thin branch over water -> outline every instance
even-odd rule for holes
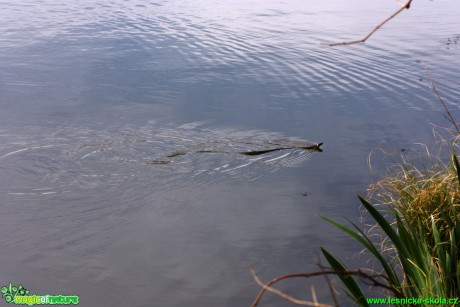
[[[256,282],[262,289],[251,305],[253,307],[257,306],[264,293],[268,291],[278,295],[283,298],[297,305],[312,306],[326,306],[330,307],[333,305],[321,304],[316,302],[299,300],[277,289],[270,287],[274,284],[282,280],[287,279],[301,277],[307,278],[317,276],[325,276],[330,275],[341,276],[356,276],[370,285],[385,289],[393,293],[395,297],[404,298],[404,296],[401,292],[390,285],[379,280],[380,279],[388,280],[386,276],[381,274],[370,274],[365,272],[361,269],[356,270],[338,271],[321,267],[322,271],[302,273],[286,274],[277,277],[265,284],[260,281],[253,268],[250,268],[251,274]]]
[[[378,25],[367,35],[363,38],[358,40],[341,42],[337,43],[321,43],[324,45],[330,46],[349,45],[359,43],[363,43],[368,39],[385,24],[400,13],[405,9],[409,9],[411,4],[412,0],[408,0],[408,2],[402,5],[399,1],[397,2],[401,4],[401,8],[399,9],[389,17],[387,18]]]

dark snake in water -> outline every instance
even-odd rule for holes
[[[236,152],[239,154],[251,156],[255,156],[265,154],[271,152],[282,150],[293,149],[301,149],[322,152],[321,145],[322,147],[323,143],[319,143],[310,146],[306,146],[298,147],[300,146],[284,147],[279,147],[270,149],[262,150],[256,150],[248,151]],[[187,154],[190,151],[176,151],[166,156],[170,158]],[[197,150],[192,152],[201,153],[228,153],[230,152],[211,150]]]

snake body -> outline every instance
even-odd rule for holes
[[[263,150],[256,150],[237,152],[236,153],[249,156],[255,156],[265,154],[271,152],[282,150],[293,149],[301,149],[322,152],[321,145],[322,147],[323,143],[319,143],[309,146],[298,146],[284,147],[280,147]],[[184,155],[190,152],[201,153],[231,153],[231,152],[212,150],[197,150],[191,151],[183,150],[179,150],[171,153],[166,156],[166,157],[171,158]]]

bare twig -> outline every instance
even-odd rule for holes
[[[257,284],[262,287],[263,291],[268,291],[278,295],[283,298],[297,305],[309,306],[322,307],[333,307],[332,305],[322,304],[316,302],[316,298],[314,294],[314,298],[313,296],[314,301],[307,301],[299,300],[279,290],[266,285],[262,283],[256,274],[254,270],[255,269],[250,268],[251,272],[252,275]],[[258,302],[258,300],[254,302],[252,306],[256,306]]]
[[[429,80],[431,88],[432,88],[436,95],[438,99],[441,103],[445,110],[447,114],[447,116],[443,114],[443,115],[448,121],[452,123],[455,128],[457,132],[457,134],[460,134],[460,130],[447,107],[445,103],[437,89],[433,81],[429,72],[428,73],[428,69],[426,69],[427,76]]]
[[[374,28],[368,35],[363,38],[358,40],[350,41],[335,43],[321,43],[324,45],[330,46],[349,45],[358,43],[362,43],[366,41],[369,38],[385,24],[405,9],[409,9],[411,4],[412,0],[408,0],[407,3],[401,5],[401,8],[399,9],[389,17],[387,18]]]
[[[268,291],[277,294],[286,299],[290,301],[299,305],[305,305],[308,303],[312,303],[314,302],[301,301],[294,298],[278,290],[271,287],[274,284],[284,279],[302,277],[307,278],[317,276],[333,275],[340,276],[355,276],[367,281],[370,285],[379,287],[391,291],[396,297],[400,298],[404,298],[404,296],[401,292],[390,285],[385,283],[380,282],[377,278],[387,279],[386,276],[380,274],[372,275],[367,273],[360,269],[356,270],[336,271],[331,269],[314,272],[306,273],[301,273],[287,274],[279,276],[273,279],[266,284],[262,283],[255,273],[254,269],[250,268],[252,275],[255,280],[262,288],[252,305],[254,307],[258,304],[265,291]],[[315,305],[306,305],[308,306],[317,306]],[[299,302],[304,302],[301,304],[297,303]]]
[[[319,305],[317,298],[316,291],[313,285],[312,284],[311,289],[312,296],[313,302],[317,305]]]
[[[328,275],[326,273],[324,276],[326,280],[328,287],[329,290],[331,294],[334,304],[335,307],[338,307],[339,305],[332,283]],[[322,272],[323,271],[326,269],[322,266],[322,265],[320,256],[318,254],[318,265]]]

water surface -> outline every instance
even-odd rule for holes
[[[354,39],[364,34],[398,7],[394,2],[382,3],[355,1],[170,1],[43,1],[0,2],[0,242],[1,284],[20,283],[35,293],[79,294],[82,306],[248,306],[259,290],[247,269],[252,264],[264,281],[283,273],[315,270],[319,246],[329,247],[351,262],[361,263],[351,257],[359,250],[350,239],[327,226],[317,216],[357,218],[360,214],[356,195],[365,193],[366,186],[381,174],[382,160],[374,160],[376,174],[372,175],[367,164],[368,154],[384,141],[397,150],[432,141],[433,125],[448,126],[427,83],[427,69],[454,114],[458,117],[460,6],[452,1],[414,1],[412,7],[385,26],[366,44],[331,48],[320,43]],[[257,156],[243,156],[237,152],[269,148],[275,143],[324,142],[324,152],[288,149]],[[309,281],[299,281],[279,286],[308,299]],[[261,306],[290,306],[274,296],[267,296]],[[320,298],[328,303],[329,297],[320,280],[314,281]],[[200,153],[196,150],[211,149],[216,153]],[[187,151],[185,155],[171,155],[176,151]]]

